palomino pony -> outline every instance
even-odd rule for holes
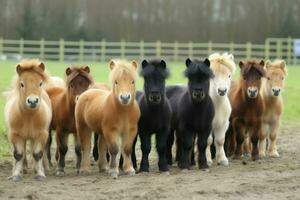
[[[140,138],[141,142],[142,158],[140,166],[140,172],[149,172],[149,162],[148,157],[151,150],[151,137],[153,133],[155,133],[156,139],[156,148],[158,153],[159,159],[158,163],[159,171],[168,174],[168,164],[166,158],[167,141],[170,130],[170,126],[172,113],[171,108],[169,101],[166,96],[165,91],[165,80],[169,75],[169,71],[164,60],[158,61],[154,60],[149,62],[144,59],[142,63],[142,68],[140,74],[144,79],[144,91],[141,95],[137,95],[137,100],[139,104],[141,115],[138,126],[138,134]],[[132,150],[135,151],[135,143]],[[135,154],[131,157],[134,158]],[[133,162],[135,161],[133,158]]]
[[[227,139],[230,138],[230,141],[226,141],[228,150],[229,157],[235,149],[234,159],[240,159],[243,153],[242,149],[242,145],[248,133],[250,139],[253,146],[251,156],[253,160],[257,160],[259,155],[258,154],[258,140],[263,138],[262,129],[263,118],[263,114],[265,110],[265,106],[262,97],[260,93],[262,79],[265,75],[264,64],[263,60],[259,62],[253,61],[248,61],[246,62],[240,61],[239,65],[241,70],[239,83],[233,83],[230,91],[229,96],[232,108],[232,111],[230,119],[230,126],[227,132]]]
[[[233,74],[236,68],[234,61],[233,55],[225,53],[223,54],[216,53],[209,56],[210,63],[210,67],[213,71],[214,75],[210,82],[210,88],[209,93],[212,100],[214,104],[215,114],[212,125],[212,132],[208,140],[208,144],[206,150],[206,154],[208,166],[212,164],[211,149],[211,145],[213,141],[212,133],[214,137],[214,144],[216,148],[216,160],[218,164],[226,166],[228,165],[228,160],[225,154],[223,144],[224,146],[226,132],[229,125],[229,119],[231,112],[231,107],[229,99],[227,95],[230,88],[232,74]]]
[[[42,159],[44,154],[44,151],[48,136],[48,130],[51,120],[51,103],[49,98],[43,87],[43,83],[48,81],[48,76],[45,70],[45,65],[37,60],[24,60],[16,66],[17,76],[13,84],[13,89],[7,93],[7,102],[5,106],[5,117],[8,130],[8,137],[13,146],[14,150],[13,154],[15,159],[12,176],[8,178],[17,181],[21,180],[23,171],[23,163],[26,158],[26,141],[31,139],[31,149],[35,162],[36,180],[42,180],[45,176],[44,168]]]
[[[266,141],[265,137],[269,138],[268,146],[268,150],[269,156],[274,157],[279,157],[279,153],[278,153],[276,144],[278,131],[280,126],[280,120],[283,109],[283,101],[281,93],[283,89],[284,85],[284,81],[287,75],[286,64],[284,60],[278,60],[273,62],[267,61],[265,65],[266,71],[266,77],[267,78],[263,79],[262,88],[261,92],[266,106],[266,109],[263,115],[263,137],[259,142],[259,154],[261,157],[265,157]]]
[[[112,89],[110,91],[98,89],[91,89],[81,94],[76,104],[75,114],[77,133],[80,140],[82,156],[82,161],[80,169],[80,173],[87,173],[90,165],[91,135],[91,130],[102,135],[98,141],[99,157],[98,162],[100,171],[106,170],[107,166],[106,151],[107,153],[107,147],[110,155],[110,173],[113,178],[117,178],[119,171],[119,149],[122,148],[122,155],[124,159],[123,166],[124,172],[131,175],[135,173],[131,160],[132,146],[135,138],[137,134],[138,122],[140,115],[139,107],[135,99],[136,92],[135,83],[137,75],[137,62],[133,61],[130,63],[119,60],[113,60],[108,64],[111,70],[110,75],[110,80]],[[117,143],[120,138],[121,140],[121,146]]]
[[[192,149],[194,137],[197,136],[198,140],[197,142],[199,155],[198,160],[199,168],[205,170],[208,168],[205,150],[206,152],[207,141],[212,129],[212,123],[214,116],[214,108],[212,100],[209,94],[210,79],[213,77],[213,73],[210,68],[210,62],[207,58],[203,61],[197,61],[199,60],[192,61],[188,58],[186,61],[186,69],[184,73],[188,80],[188,87],[180,86],[171,86],[166,88],[166,94],[169,99],[171,105],[172,111],[171,131],[170,132],[167,145],[167,155],[168,163],[172,165],[172,146],[174,138],[174,131],[176,131],[177,145],[177,151],[178,165],[181,169],[185,170],[189,169],[191,160],[190,159],[190,154]]]
[[[83,66],[81,67],[75,66],[71,67],[68,67],[65,72],[66,74],[66,87],[51,87],[46,90],[51,100],[53,111],[52,120],[49,135],[49,139],[47,147],[47,155],[50,164],[51,158],[50,150],[51,142],[51,130],[56,130],[56,142],[57,146],[56,153],[56,159],[58,162],[58,168],[56,174],[59,176],[64,174],[65,160],[65,156],[68,150],[68,139],[69,133],[74,133],[75,141],[75,152],[80,155],[80,147],[78,143],[77,145],[75,119],[74,113],[75,107],[75,103],[77,96],[89,88],[93,83],[93,79],[90,74],[90,70],[88,66]],[[77,161],[77,165],[79,165],[79,161]]]

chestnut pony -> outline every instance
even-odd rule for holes
[[[227,143],[229,157],[235,149],[235,153],[234,158],[240,159],[242,154],[242,145],[246,136],[249,135],[249,138],[252,144],[252,151],[251,155],[253,160],[258,160],[258,140],[263,137],[262,130],[263,114],[265,110],[265,106],[261,94],[260,94],[262,79],[265,75],[264,65],[264,61],[256,62],[258,61],[248,61],[246,62],[240,61],[239,65],[240,67],[240,78],[239,83],[233,82],[232,86],[229,93],[229,97],[232,108],[232,111],[230,119],[230,126],[227,133]],[[229,137],[231,141],[228,141]]]
[[[12,90],[6,93],[7,97],[7,102],[5,106],[5,117],[8,130],[8,136],[9,140],[13,146],[14,150],[13,154],[15,159],[12,176],[8,178],[14,181],[21,181],[23,170],[23,162],[25,162],[26,156],[26,141],[31,140],[31,149],[35,163],[36,179],[40,180],[46,177],[42,160],[44,151],[48,136],[48,128],[50,124],[52,112],[51,111],[51,103],[49,98],[43,87],[43,83],[47,82],[48,76],[45,70],[45,65],[41,62],[37,60],[24,60],[16,66],[17,76],[13,83],[13,87]]]
[[[283,89],[284,85],[284,81],[287,74],[286,64],[284,60],[278,60],[273,62],[267,61],[265,65],[266,71],[266,78],[263,79],[263,83],[261,92],[266,106],[266,110],[263,116],[263,139],[259,141],[259,153],[261,157],[265,157],[266,141],[265,137],[269,138],[268,146],[268,150],[269,156],[274,157],[279,157],[279,153],[278,153],[276,144],[278,131],[279,131],[281,115],[283,111],[283,99],[281,93]]]
[[[98,165],[99,163],[99,170],[106,170],[107,166],[106,151],[107,153],[107,147],[110,155],[110,173],[113,178],[117,178],[119,171],[119,152],[121,147],[122,153],[124,159],[123,166],[123,170],[128,174],[134,174],[135,171],[132,165],[131,156],[132,146],[137,133],[137,126],[140,115],[139,107],[135,99],[136,92],[135,83],[137,75],[137,62],[133,61],[129,63],[125,61],[117,60],[113,60],[108,64],[111,70],[110,75],[110,80],[112,89],[110,91],[98,89],[91,89],[81,94],[76,105],[75,114],[77,133],[80,140],[82,155],[82,161],[80,169],[80,173],[87,173],[90,165],[91,137],[91,130],[102,135],[98,141],[99,153]],[[117,142],[121,138],[121,146]]]
[[[57,146],[56,153],[56,159],[58,162],[58,168],[56,174],[59,176],[64,174],[65,160],[65,156],[68,150],[68,137],[69,133],[74,133],[75,139],[75,143],[77,144],[76,135],[75,117],[74,114],[76,97],[89,88],[92,83],[93,85],[93,79],[90,74],[90,70],[88,66],[84,66],[80,67],[76,66],[71,66],[73,67],[69,67],[65,70],[66,76],[66,81],[65,87],[51,87],[46,90],[51,100],[53,111],[51,126],[49,130],[49,139],[47,147],[47,154],[49,163],[51,163],[51,156],[50,152],[51,140],[51,130],[56,130],[56,142]],[[75,151],[76,153],[80,152],[80,146],[75,144]]]

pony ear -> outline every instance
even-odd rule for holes
[[[166,62],[163,60],[161,60],[160,65],[163,69],[166,69]]]
[[[242,69],[244,66],[245,65],[243,61],[240,61],[239,64],[240,69]]]
[[[87,66],[85,66],[83,70],[88,73],[90,73],[90,68]]]
[[[138,65],[137,61],[133,60],[132,63],[132,64],[135,68],[136,70],[138,66]]]
[[[286,62],[283,60],[281,60],[280,64],[280,68],[284,70],[286,67]]]
[[[234,58],[233,54],[229,54],[229,60],[230,58],[233,62]]]
[[[269,60],[268,59],[265,63],[265,65],[266,69],[270,67],[271,61]]]
[[[109,67],[111,71],[115,66],[115,62],[116,61],[112,60],[109,62]]]
[[[264,66],[264,62],[265,64],[264,60],[261,60],[259,64],[262,66]]]
[[[41,62],[38,67],[43,71],[45,70],[45,66],[43,62]]]
[[[190,58],[187,58],[185,62],[187,69],[189,67],[192,62]]]
[[[144,59],[142,62],[142,68],[145,68],[148,64],[148,62]]]
[[[210,62],[208,58],[207,57],[204,61],[205,64],[209,67],[210,67]]]
[[[65,71],[66,75],[69,76],[72,72],[71,68],[69,66]]]
[[[19,77],[23,71],[20,64],[19,63],[16,67],[16,72],[18,73]]]

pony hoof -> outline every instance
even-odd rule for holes
[[[46,177],[43,175],[36,175],[35,178],[37,181],[43,181]]]
[[[14,182],[18,182],[22,180],[22,177],[19,175],[14,175],[16,176],[12,176],[8,177],[8,180],[12,180]]]
[[[136,174],[134,169],[131,170],[127,171],[126,170],[125,174],[130,176],[134,176]]]
[[[105,172],[103,173],[108,172],[108,168],[99,168],[99,172],[101,173]]]
[[[110,174],[113,179],[118,179],[118,173],[116,172],[111,172]]]
[[[278,152],[270,152],[269,155],[269,157],[275,158],[279,158],[280,156]]]
[[[189,170],[187,169],[181,169],[181,173],[188,173]]]
[[[251,155],[248,151],[247,153],[243,153],[243,157],[246,158],[250,158],[251,156]]]
[[[222,166],[228,166],[229,164],[228,160],[221,160],[218,164]]]
[[[210,171],[209,168],[202,168],[201,171],[205,172],[209,172]]]
[[[170,174],[170,172],[168,171],[162,171],[159,173],[165,176],[169,176]]]
[[[210,166],[212,166],[213,162],[214,161],[210,160],[208,162],[207,160],[207,165]]]
[[[233,158],[235,160],[241,160],[242,158],[242,156],[240,155],[234,155]]]
[[[250,158],[252,159],[250,160],[255,161],[259,159],[259,156],[257,155],[255,155]]]
[[[65,172],[61,170],[59,170],[56,172],[56,176],[60,177],[65,175]]]
[[[79,173],[81,176],[87,176],[89,173],[89,171],[87,170],[80,170]]]

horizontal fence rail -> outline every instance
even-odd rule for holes
[[[203,58],[214,52],[228,52],[233,54],[236,60],[253,58],[260,59],[285,59],[290,64],[296,64],[300,60],[294,55],[293,48],[293,38],[270,38],[266,39],[264,44],[254,44],[249,42],[245,43],[212,43],[214,42],[200,43],[191,42],[185,43],[174,42],[172,43],[165,43],[160,41],[152,42],[146,42],[142,41],[138,42],[127,42],[123,40],[119,42],[109,42],[104,40],[100,41],[86,41],[82,40],[78,41],[66,41],[62,39],[58,41],[48,41],[43,39],[39,40],[8,40],[0,38],[0,60],[19,60],[25,58],[38,58],[44,60],[54,60],[62,62],[67,61],[76,61],[80,62],[87,61],[107,61],[113,58],[119,58],[134,59],[138,60],[146,58],[148,59],[161,58],[171,61],[182,61],[188,57],[193,58]]]

